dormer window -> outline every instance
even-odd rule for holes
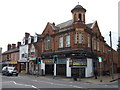
[[[29,45],[31,42],[31,36],[29,36],[28,41]]]
[[[35,34],[34,38],[34,42],[37,42],[37,35]]]
[[[23,39],[22,42],[23,40],[22,44],[25,45],[25,38],[23,38]]]

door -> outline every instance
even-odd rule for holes
[[[79,68],[79,77],[84,78],[85,76],[85,68]]]

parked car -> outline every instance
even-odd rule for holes
[[[13,76],[12,75],[18,76],[19,73],[18,72],[15,68],[16,67],[12,67],[7,66],[3,67],[2,72],[3,75],[11,76],[9,75]]]

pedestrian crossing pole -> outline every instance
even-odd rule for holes
[[[100,82],[102,82],[102,59],[103,58],[99,57],[98,58],[100,65]]]

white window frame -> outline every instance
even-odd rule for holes
[[[22,42],[23,40],[22,44],[25,45],[25,38],[23,38],[23,39]]]
[[[59,48],[63,48],[63,37],[59,37]]]
[[[38,42],[37,41],[38,38],[36,34],[34,36],[34,42]]]
[[[70,47],[70,35],[67,35],[66,38],[66,47]]]
[[[29,36],[28,40],[28,44],[32,43],[31,42],[31,36]]]

